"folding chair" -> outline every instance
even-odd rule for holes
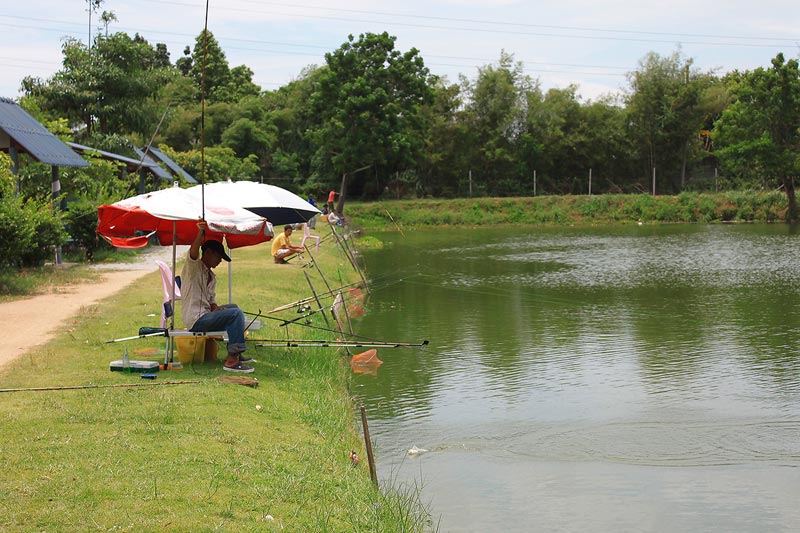
[[[181,299],[181,294],[179,285],[177,280],[173,277],[172,272],[169,266],[160,260],[154,261],[158,266],[161,274],[164,297],[162,306],[160,328],[167,328],[167,319],[174,315],[174,302]],[[173,285],[174,287],[174,301],[173,299]]]
[[[303,238],[301,242],[301,247],[305,247],[305,241],[308,239],[316,239],[316,244],[315,253],[318,253],[319,249],[319,245],[321,237],[320,236],[312,235],[309,228],[307,223],[304,223],[303,226],[304,230],[304,234]]]

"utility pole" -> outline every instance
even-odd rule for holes
[[[533,175],[533,195],[534,197],[536,196],[537,182],[536,171],[534,168]]]

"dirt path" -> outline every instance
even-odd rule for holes
[[[150,248],[137,263],[109,265],[100,265],[94,268],[103,271],[102,279],[96,282],[64,287],[57,292],[0,304],[0,316],[7,326],[13,321],[13,327],[6,327],[3,336],[3,346],[0,352],[0,369],[35,346],[43,344],[52,339],[61,324],[76,314],[84,306],[91,305],[126,288],[135,281],[149,273],[158,270],[153,260],[160,259],[169,263],[172,255],[171,248]]]

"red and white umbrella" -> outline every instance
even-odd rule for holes
[[[272,225],[263,217],[236,205],[207,201],[204,209],[200,195],[188,189],[171,188],[139,195],[110,204],[98,207],[98,221],[97,232],[115,246],[123,248],[135,248],[145,246],[150,236],[155,234],[162,245],[180,244],[185,245],[191,244],[197,233],[197,221],[203,215],[208,224],[207,238],[220,240],[224,237],[229,249],[252,245],[270,240],[273,235]]]

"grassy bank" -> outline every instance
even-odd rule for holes
[[[109,372],[109,361],[120,359],[126,346],[134,359],[160,361],[163,337],[108,345],[105,341],[137,334],[139,326],[158,326],[162,292],[159,274],[153,271],[131,288],[95,305],[84,307],[75,319],[61,328],[55,340],[32,350],[0,373],[0,388],[132,385],[143,386],[0,393],[0,447],[5,469],[0,481],[0,530],[9,531],[123,530],[128,531],[415,531],[423,528],[426,520],[413,491],[375,490],[369,477],[364,447],[347,388],[350,370],[345,355],[329,348],[249,348],[256,360],[257,388],[221,383],[221,364],[196,364],[179,371],[160,372],[153,382],[132,374]],[[325,285],[311,269],[272,263],[267,244],[234,251],[234,300],[246,311],[266,310],[310,295],[304,272],[309,274],[318,290]],[[355,273],[330,240],[325,242],[316,261],[333,286],[356,280]],[[279,327],[279,322],[263,318],[264,325],[255,338],[332,338],[332,333],[299,326]],[[354,449],[363,460],[356,468],[348,457]],[[219,295],[225,295],[225,272],[221,266]],[[315,314],[311,325],[327,327],[319,314]],[[299,317],[293,310],[277,316],[291,320]]]
[[[358,226],[375,229],[391,229],[397,225],[410,227],[460,225],[474,226],[512,224],[541,224],[564,225],[634,223],[753,222],[775,222],[783,220],[787,206],[786,196],[779,192],[734,191],[717,194],[686,193],[676,196],[630,195],[557,196],[513,198],[488,198],[437,200],[406,200],[347,204],[346,213]]]

